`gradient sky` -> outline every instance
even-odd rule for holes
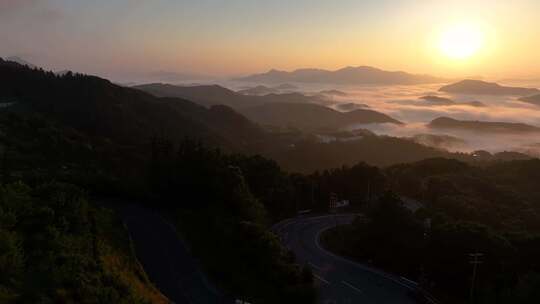
[[[57,70],[68,69],[120,79],[129,75],[159,71],[192,72],[225,76],[259,72],[274,68],[285,70],[307,67],[334,69],[346,66],[369,65],[390,70],[401,70],[449,77],[482,76],[494,78],[527,77],[540,77],[540,0],[518,0],[506,1],[484,0],[287,0],[264,1],[260,0],[92,0],[0,0],[0,57],[18,55],[38,65]],[[463,22],[474,24],[481,28],[486,38],[485,44],[479,53],[467,60],[456,61],[444,57],[437,48],[438,38],[444,29]]]

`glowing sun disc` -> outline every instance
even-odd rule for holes
[[[479,28],[465,24],[460,24],[449,28],[440,35],[439,47],[442,54],[453,59],[465,59],[474,55],[482,48],[484,41],[484,36],[482,32]]]

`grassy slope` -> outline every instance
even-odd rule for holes
[[[53,182],[32,187],[18,182],[9,184],[0,185],[0,303],[168,303],[167,299],[156,290],[148,280],[136,259],[127,234],[121,223],[111,210],[95,206],[87,202],[83,191],[72,185]]]

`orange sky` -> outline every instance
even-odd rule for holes
[[[221,0],[177,1],[157,0],[152,2],[132,0],[74,2],[66,0],[23,0],[14,2],[0,2],[0,56],[19,55],[37,64],[55,69],[70,69],[95,74],[116,76],[160,70],[222,75],[236,75],[263,71],[273,68],[285,70],[307,67],[337,69],[345,66],[368,65],[390,70],[403,70],[414,73],[425,73],[448,77],[485,76],[489,78],[540,77],[540,22],[538,15],[540,4],[538,0],[489,1],[485,0],[344,0],[340,1],[306,0],[289,1]],[[485,40],[478,53],[467,59],[453,60],[442,54],[439,48],[441,32],[460,24],[472,24],[481,30]]]

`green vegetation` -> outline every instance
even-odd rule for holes
[[[175,98],[158,98],[138,90],[119,86],[101,78],[70,73],[60,76],[53,73],[26,67],[0,59],[0,81],[2,85],[0,92],[0,98],[13,101],[17,104],[3,110],[21,113],[40,113],[64,126],[73,128],[91,138],[105,138],[121,145],[135,145],[146,144],[157,134],[176,140],[186,137],[198,138],[208,144],[217,145],[230,149],[248,150],[265,136],[253,123],[226,107],[218,106],[212,109],[208,109],[183,99]]]
[[[353,225],[338,228],[323,235],[323,243],[331,249],[364,262],[371,262],[375,265],[423,283],[426,288],[452,303],[464,303],[469,297],[472,275],[469,253],[484,253],[476,281],[475,303],[537,303],[540,298],[536,292],[540,286],[537,279],[540,269],[537,259],[540,249],[539,218],[540,206],[537,202],[540,194],[540,189],[534,186],[539,171],[540,161],[534,160],[498,163],[483,167],[474,167],[458,161],[442,159],[433,159],[391,167],[386,170],[387,188],[394,190],[381,195],[374,203],[365,206],[366,218],[358,219]],[[405,208],[400,198],[393,193],[419,199],[425,206],[414,213]],[[430,228],[425,227],[425,219],[431,219]]]
[[[84,194],[79,188],[68,184],[52,183],[40,185],[32,188],[22,183],[0,185],[0,303],[163,303],[167,301],[151,286],[130,250],[130,245],[122,226],[109,210],[89,205]]]
[[[177,147],[165,141],[155,142],[148,175],[151,192],[154,196],[153,205],[174,212],[180,230],[189,241],[195,253],[203,262],[207,270],[223,289],[238,297],[254,303],[309,303],[314,301],[315,294],[310,277],[306,277],[281,246],[275,236],[266,229],[269,220],[265,206],[260,201],[266,202],[276,217],[288,213],[279,204],[279,193],[274,192],[287,178],[273,162],[258,157],[228,156],[215,149],[209,149],[194,141],[185,140]],[[252,184],[247,183],[243,168]],[[257,178],[252,174],[258,174]]]
[[[241,136],[243,126],[247,137],[257,133],[257,140],[263,139],[256,127],[228,108],[219,106],[207,109],[180,99],[159,99],[135,90],[119,87],[98,78],[70,74],[60,76],[3,62],[0,66],[0,73],[6,84],[2,93],[19,103],[0,112],[0,137],[2,178],[6,184],[22,180],[32,185],[48,184],[50,180],[71,182],[90,191],[92,195],[143,202],[156,210],[178,215],[176,219],[196,254],[223,290],[233,296],[254,300],[258,303],[272,303],[279,299],[308,303],[313,301],[315,294],[311,281],[267,229],[271,221],[294,213],[287,201],[280,201],[289,191],[280,194],[280,188],[288,178],[275,163],[259,157],[229,156],[186,138],[197,138],[208,144],[218,144],[226,149],[242,149],[247,141]],[[72,276],[96,276],[92,294],[77,295],[91,302],[121,302],[114,299],[102,300],[100,293],[110,293],[102,280],[113,281],[106,274],[111,273],[133,290],[133,298],[126,292],[117,294],[128,302],[135,302],[143,287],[122,270],[123,259],[130,261],[130,252],[119,251],[100,258],[102,262],[66,271]],[[108,236],[100,234],[91,238],[82,235],[77,246],[89,246],[92,254],[92,241],[107,244]],[[30,285],[29,290],[7,289],[8,294],[28,294],[40,292],[37,285]],[[93,201],[83,205],[101,218],[103,214]],[[49,253],[50,259],[60,259],[64,253],[60,249]],[[78,218],[77,223],[88,228],[88,221]],[[28,239],[28,246],[40,246],[34,239]],[[83,212],[81,205],[75,205],[70,210]],[[246,180],[240,167],[244,167],[250,181]],[[65,297],[84,292],[77,289]],[[42,205],[42,201],[35,201],[36,208]],[[256,174],[264,174],[260,180]]]
[[[99,78],[70,74],[61,76],[0,61],[0,98],[16,102],[0,110],[0,269],[0,302],[127,302],[160,302],[164,300],[151,286],[133,256],[125,232],[111,211],[85,199],[84,188],[90,195],[142,203],[171,217],[221,291],[255,303],[311,303],[316,298],[310,271],[297,265],[293,258],[267,230],[270,224],[304,209],[325,212],[332,193],[349,200],[354,207],[365,209],[369,220],[357,222],[325,237],[327,245],[345,254],[416,279],[420,277],[420,265],[424,266],[428,287],[456,302],[467,297],[471,269],[467,254],[478,250],[485,254],[478,279],[478,300],[487,303],[523,303],[538,298],[540,239],[540,190],[537,186],[540,169],[540,161],[491,162],[498,159],[514,159],[520,155],[480,155],[486,161],[472,162],[470,155],[452,154],[420,145],[408,140],[367,134],[359,141],[322,143],[305,134],[286,135],[268,134],[228,107],[216,106],[208,109],[185,100],[173,98],[157,98],[137,90],[120,87]],[[402,208],[399,196],[407,196],[423,202],[425,206],[414,214]],[[453,157],[473,164],[445,159],[433,159],[381,169],[357,161],[383,166],[416,161],[433,157]],[[429,238],[424,237],[423,220],[433,219]],[[245,156],[257,152],[264,156]]]
[[[288,147],[281,150],[274,150],[267,153],[269,157],[276,160],[285,168],[291,171],[296,172],[310,173],[317,170],[340,167],[344,165],[351,166],[361,161],[378,166],[385,166],[422,160],[427,158],[453,156],[450,153],[428,147],[404,139],[382,136],[368,135],[359,140],[347,142],[342,142],[322,143],[310,140],[296,142],[294,147]],[[461,157],[461,155],[455,155],[455,157]]]

